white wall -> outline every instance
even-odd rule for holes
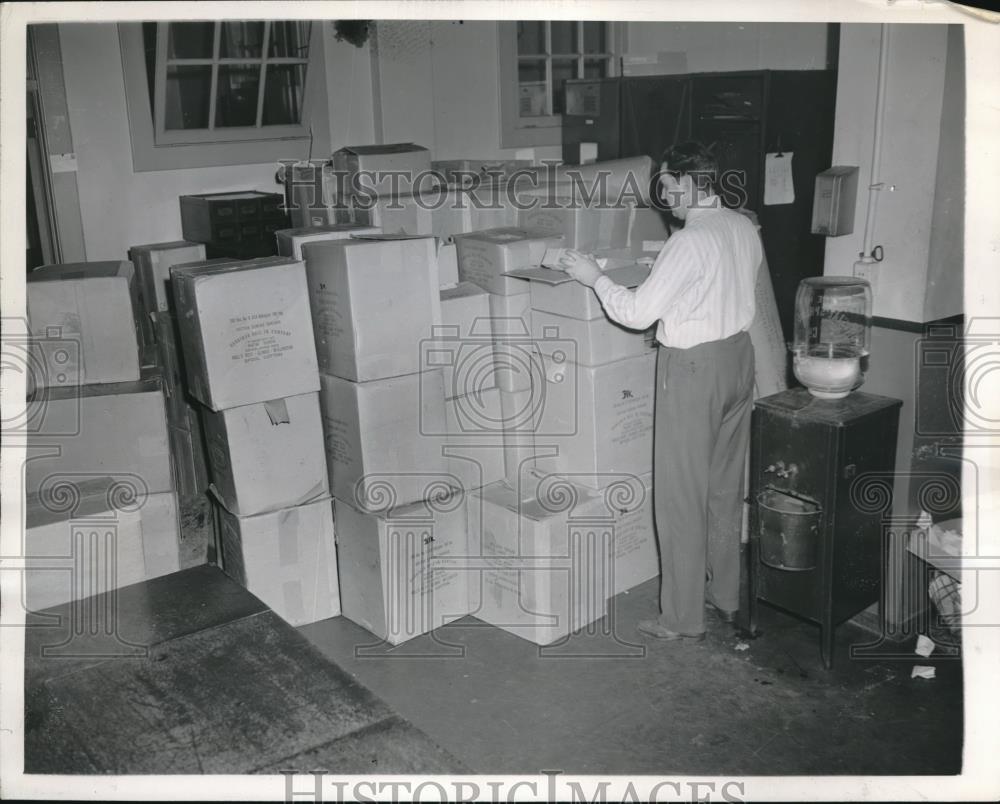
[[[655,55],[660,52],[686,53],[686,72],[708,72],[765,69],[822,69],[826,68],[827,24],[821,23],[641,22],[630,22],[627,27],[627,50],[629,55]]]
[[[122,259],[131,245],[180,239],[179,195],[252,188],[267,191],[281,191],[274,178],[278,166],[274,163],[134,173],[117,25],[109,23],[95,24],[65,24],[59,26],[69,117],[74,136],[86,256],[88,260]],[[313,156],[327,157],[333,147],[373,140],[370,58],[367,50],[334,41],[329,24],[324,25],[322,62],[325,66],[325,94],[329,99],[330,138],[322,131],[314,143]],[[307,157],[308,147],[296,142],[287,157]]]
[[[915,322],[924,322],[933,213],[934,208],[948,46],[948,27],[943,25],[891,25],[883,139],[879,180],[886,185],[877,198],[877,213],[872,233],[872,245],[883,245],[884,260],[873,269],[874,315]],[[860,166],[854,234],[827,238],[825,262],[826,274],[849,274],[862,249],[867,210],[874,130],[880,25],[853,25],[842,27],[841,34],[833,164]],[[960,313],[960,308],[941,315]]]

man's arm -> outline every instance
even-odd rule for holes
[[[618,284],[603,274],[595,282],[593,287],[607,314],[611,319],[626,327],[640,330],[648,328],[672,308],[699,279],[696,260],[688,238],[676,235],[669,239],[654,263],[649,278],[633,291]]]

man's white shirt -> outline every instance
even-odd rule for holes
[[[718,200],[713,197],[705,201],[708,206],[689,210],[683,229],[671,235],[657,257],[646,281],[634,290],[620,286],[605,276],[599,277],[593,288],[609,317],[624,326],[642,331],[658,321],[657,340],[667,347],[688,348],[702,343],[724,339],[749,328],[755,315],[755,287],[757,271],[762,261],[761,241],[755,225],[744,214],[717,206]]]

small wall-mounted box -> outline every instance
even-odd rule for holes
[[[852,233],[854,229],[854,220],[859,170],[857,166],[834,166],[816,175],[811,229],[812,233],[830,236],[838,236]]]

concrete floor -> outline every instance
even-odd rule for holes
[[[962,664],[956,656],[920,659],[911,645],[885,644],[852,659],[849,649],[875,642],[873,635],[849,623],[838,628],[834,667],[828,672],[820,661],[818,627],[761,605],[761,635],[746,643],[732,627],[710,618],[708,639],[700,644],[655,642],[638,636],[634,623],[656,611],[657,579],[615,598],[610,633],[575,637],[560,649],[546,650],[470,617],[395,648],[375,644],[370,634],[341,617],[298,629],[323,653],[469,767],[484,773],[534,773],[553,769],[569,774],[856,775],[957,774],[962,767]],[[936,665],[936,680],[910,679],[913,664]]]
[[[656,609],[656,580],[615,598],[612,615],[592,634],[576,635],[563,646],[546,650],[470,617],[392,649],[342,617],[293,630],[215,568],[202,566],[121,591],[115,636],[69,641],[70,616],[26,632],[26,768],[39,773],[240,773],[323,767],[332,772],[468,773],[667,774],[755,775],[832,774],[958,774],[962,755],[962,667],[957,657],[918,659],[909,645],[882,645],[863,658],[849,656],[850,647],[872,642],[871,635],[849,624],[840,627],[833,671],[821,667],[817,627],[762,606],[760,637],[744,643],[731,627],[711,619],[704,644],[647,642],[635,633],[634,623]],[[910,679],[915,663],[936,665],[936,680]]]

